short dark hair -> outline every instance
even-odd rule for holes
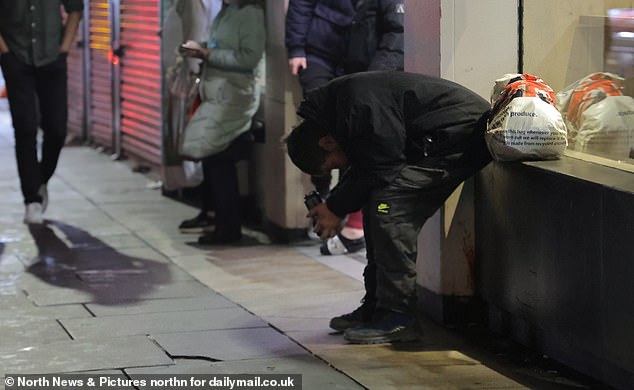
[[[321,168],[325,161],[328,152],[319,145],[319,140],[328,134],[317,123],[311,120],[304,120],[294,128],[285,140],[288,154],[292,162],[302,171],[308,174],[315,175],[322,174]]]

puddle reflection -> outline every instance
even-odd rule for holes
[[[33,264],[27,267],[27,271],[47,283],[52,285],[80,290],[92,295],[90,302],[105,304],[130,303],[136,301],[149,294],[158,286],[169,282],[171,278],[167,264],[147,259],[129,256],[120,252],[83,230],[61,222],[49,220],[44,225],[29,225],[29,230],[34,239],[38,249],[38,255]],[[56,231],[60,232],[61,238]]]

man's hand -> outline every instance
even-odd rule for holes
[[[61,43],[59,49],[60,53],[68,53],[73,42],[75,38],[79,23],[84,13],[77,11],[68,14],[67,20],[65,25]]]
[[[314,230],[323,240],[335,236],[343,228],[342,223],[343,219],[330,211],[325,203],[320,203],[309,211],[307,216],[311,218],[315,221]]]
[[[306,58],[304,57],[292,57],[294,58],[289,58],[288,63],[289,69],[291,72],[293,76],[297,76],[300,68],[302,69],[306,69],[307,67]]]

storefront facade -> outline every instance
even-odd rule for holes
[[[419,238],[418,277],[422,311],[442,322],[454,322],[461,313],[454,310],[475,301],[483,302],[490,327],[618,388],[634,385],[634,289],[629,279],[634,273],[634,251],[627,241],[634,237],[634,164],[631,153],[634,128],[586,139],[581,143],[569,138],[570,147],[561,160],[519,163],[492,163],[473,179],[466,182],[425,226]],[[494,80],[507,73],[529,73],[541,77],[558,92],[594,72],[611,72],[623,78],[624,94],[631,96],[634,67],[633,0],[585,0],[563,1],[541,0],[406,0],[405,70],[434,75],[457,81],[489,99]],[[160,25],[166,2],[155,1],[89,1],[85,56],[79,63],[90,88],[83,94],[82,116],[76,117],[86,138],[111,150],[116,155],[132,156],[153,166],[165,163],[163,152],[164,122],[161,107]],[[303,195],[311,190],[310,179],[297,170],[286,157],[279,140],[299,121],[294,112],[302,97],[297,80],[288,73],[284,42],[284,18],[287,1],[268,1],[265,93],[262,110],[266,126],[266,142],[257,145],[251,162],[252,190],[270,234],[281,240],[294,238],[307,228]]]

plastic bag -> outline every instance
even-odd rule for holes
[[[548,160],[559,158],[567,146],[567,130],[561,114],[556,107],[554,92],[543,80],[529,74],[507,74],[500,79],[496,80],[491,97],[492,105],[492,110],[485,134],[485,139],[490,152],[496,161]]]
[[[624,79],[616,75],[605,72],[597,72],[589,75],[575,82],[556,95],[557,104],[565,119],[569,132],[569,141],[572,149],[617,160],[625,159],[630,157],[634,132],[634,98],[624,95],[623,88]]]
[[[185,187],[193,187],[201,184],[204,178],[203,176],[202,163],[200,162],[189,161],[185,160],[183,163],[183,168],[185,179]]]
[[[201,184],[203,180],[202,164],[203,163],[185,160],[180,165],[166,166],[162,166],[162,174],[163,188],[168,191],[189,187],[195,187]]]
[[[202,176],[191,172],[202,172],[201,164],[190,161],[184,161],[180,155],[179,147],[182,143],[184,130],[190,118],[190,113],[195,105],[198,94],[198,88],[199,80],[191,71],[187,62],[180,56],[175,64],[167,70],[166,79],[166,85],[168,92],[166,99],[165,122],[165,130],[163,142],[163,150],[165,158],[165,163],[162,168],[162,175],[163,187],[169,191],[180,188],[197,186],[202,180]]]

